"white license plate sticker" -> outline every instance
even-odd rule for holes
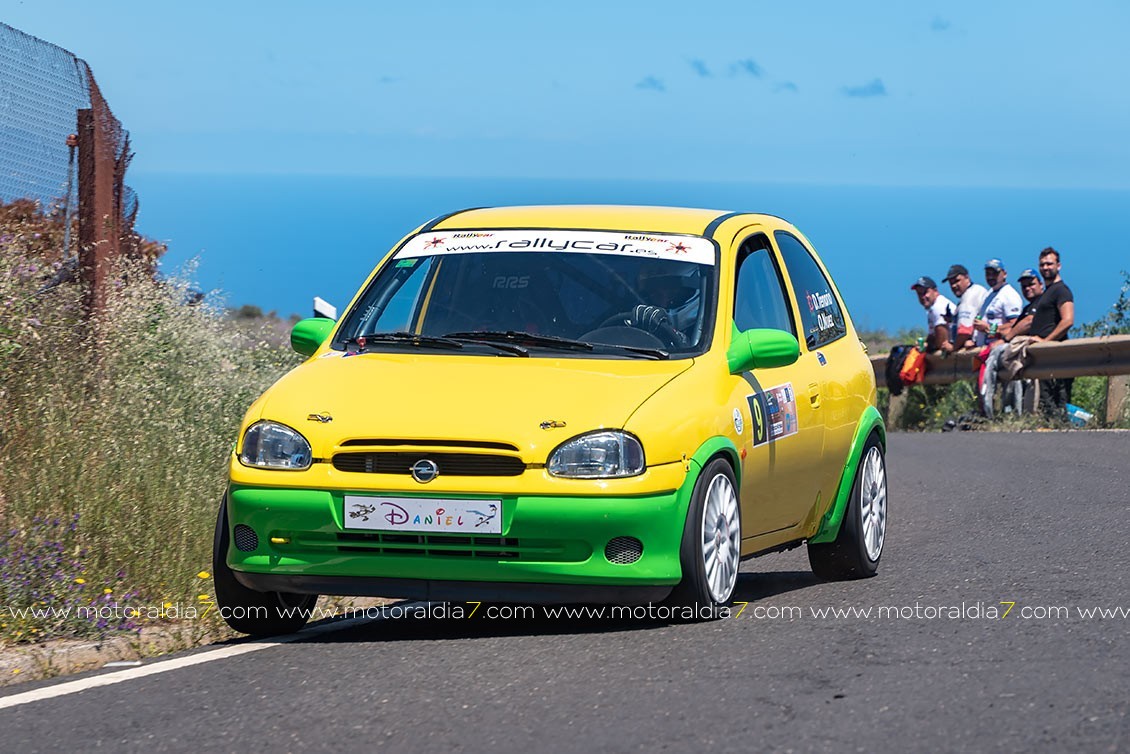
[[[346,495],[344,499],[344,526],[348,529],[362,529],[392,532],[405,532],[501,534],[501,500],[478,500],[403,498]]]

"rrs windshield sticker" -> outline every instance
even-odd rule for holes
[[[796,433],[798,429],[796,398],[791,382],[755,393],[746,397],[752,414],[752,441],[754,446],[778,440]]]
[[[649,257],[690,262],[705,265],[715,265],[715,253],[713,243],[704,238],[691,236],[544,229],[521,230],[444,232],[428,232],[412,237],[396,254],[396,259],[406,259],[424,256],[500,252],[590,253]]]

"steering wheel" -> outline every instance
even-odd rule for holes
[[[647,317],[647,322],[642,322],[637,319],[637,312],[641,307],[612,315],[601,322],[597,329],[619,326],[627,326],[647,332],[655,336],[664,343],[667,348],[681,348],[686,346],[686,338],[671,326],[665,311],[657,307],[645,306],[645,311],[653,312],[657,309],[661,316]]]

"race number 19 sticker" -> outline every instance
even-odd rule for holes
[[[796,433],[798,429],[796,398],[791,382],[746,396],[753,420],[751,424],[753,446],[775,441]]]

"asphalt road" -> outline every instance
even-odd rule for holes
[[[892,436],[888,458],[891,506],[887,545],[878,577],[861,582],[820,583],[811,576],[803,549],[748,561],[739,583],[738,600],[749,602],[741,616],[707,624],[672,625],[648,620],[472,620],[396,618],[371,621],[226,659],[0,710],[0,749],[23,752],[71,750],[220,751],[682,751],[690,749],[832,751],[1130,750],[1130,617],[1083,617],[1080,609],[1130,607],[1128,498],[1130,433],[1022,434],[965,433]],[[7,687],[3,698],[59,681]],[[819,615],[828,608],[862,611],[844,616]]]

